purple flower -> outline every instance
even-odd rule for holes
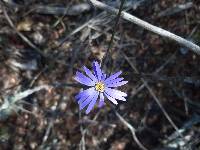
[[[96,104],[98,97],[99,99],[99,103],[98,107],[102,107],[105,103],[104,102],[104,97],[106,97],[113,103],[117,105],[118,104],[117,100],[119,100],[126,101],[125,96],[126,98],[127,94],[118,90],[112,88],[115,88],[123,85],[127,83],[129,81],[123,81],[124,78],[119,78],[119,75],[123,72],[121,71],[120,71],[108,77],[106,75],[101,69],[100,66],[97,61],[94,61],[93,64],[94,73],[91,72],[88,68],[84,66],[83,68],[86,74],[87,75],[85,75],[78,71],[76,73],[75,80],[84,85],[89,86],[89,88],[80,92],[79,94],[74,97],[77,99],[80,109],[81,110],[87,106],[88,105],[86,112],[86,114],[88,114]]]

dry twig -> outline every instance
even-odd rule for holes
[[[112,47],[112,43],[114,39],[115,32],[117,28],[118,23],[121,15],[121,13],[123,9],[123,5],[125,2],[125,0],[122,0],[120,5],[119,12],[118,12],[116,20],[112,34],[111,39],[109,43],[108,48],[103,59],[102,60],[102,66],[103,68],[104,64],[107,64],[109,53],[110,55],[110,50]]]
[[[67,66],[68,66],[70,65],[58,59],[54,58],[51,56],[47,54],[46,54],[40,49],[35,45],[25,36],[20,32],[17,30],[14,24],[8,14],[5,8],[3,6],[3,12],[5,17],[9,24],[14,30],[20,38],[32,48],[39,53],[42,57],[47,58],[53,61],[53,62]]]
[[[164,17],[168,16],[173,15],[180,12],[191,8],[192,6],[193,8],[193,2],[188,2],[184,4],[180,4],[175,6],[171,8],[169,8],[163,11],[158,14],[158,17]]]
[[[141,77],[141,80],[146,88],[147,88],[149,92],[156,102],[160,108],[167,119],[175,130],[176,130],[180,137],[183,137],[181,133],[179,133],[179,129],[178,128],[170,117],[165,109],[160,102],[158,98],[155,94],[151,88],[145,80],[145,79]],[[137,73],[139,73],[139,72],[135,66],[124,53],[122,53],[124,56],[126,60],[130,65],[133,70]]]
[[[200,55],[200,47],[197,45],[175,34],[163,29],[153,25],[134,16],[124,11],[121,12],[121,17],[126,20],[136,24],[139,26],[140,26],[161,36],[166,37],[177,42],[182,45],[190,49],[196,53]],[[107,11],[111,13],[118,14],[119,10],[105,4],[96,0],[90,0],[93,5],[99,8]]]
[[[128,127],[128,130],[129,128],[131,132],[134,140],[137,144],[142,150],[149,150],[144,146],[142,144],[137,137],[135,131],[136,131],[134,127],[125,120],[119,113],[115,111],[116,116],[117,116],[124,125]]]
[[[27,43],[30,47],[37,51],[41,56],[46,57],[46,55],[42,52],[41,51],[38,47],[37,47],[27,38],[20,32],[18,31],[13,23],[6,10],[4,9],[6,8],[3,8],[3,12],[5,17],[9,24],[15,31],[18,35],[19,36],[20,36],[23,41]]]
[[[73,5],[73,6],[67,8],[65,7],[48,6],[41,5],[39,6],[35,6],[33,10],[34,12],[42,14],[55,15],[65,15],[76,16],[88,11],[91,9],[90,5],[86,3],[82,3],[82,4]]]

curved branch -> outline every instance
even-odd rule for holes
[[[161,28],[153,25],[134,16],[124,11],[122,11],[121,16],[124,19],[133,23],[137,24],[137,25],[142,27],[157,34],[161,36],[166,37],[177,42],[182,45],[188,48],[199,55],[200,55],[200,47],[197,45],[175,34]],[[93,5],[100,9],[102,9],[106,11],[117,15],[119,10],[105,4],[96,0],[90,0]]]

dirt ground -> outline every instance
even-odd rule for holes
[[[0,104],[0,150],[27,150],[31,149],[48,150],[73,150],[77,149],[84,150],[138,150],[142,149],[155,150],[200,150],[200,56],[189,49],[171,40],[153,33],[123,19],[119,20],[116,30],[114,31],[116,16],[94,7],[85,0],[28,0],[1,0],[0,5]],[[158,27],[165,29],[199,45],[200,45],[200,0],[126,0],[124,8],[127,12]],[[128,94],[127,101],[114,106],[109,103],[100,110],[97,106],[87,116],[84,111],[80,111],[74,96],[79,92],[80,88],[74,78],[75,72],[85,65],[91,68],[93,60],[101,61],[106,52],[113,32],[115,33],[106,70],[112,72],[123,71],[123,77],[129,82],[120,89]],[[116,8],[120,7],[120,0],[100,0],[104,3]],[[23,98],[17,99],[18,94],[23,92]],[[26,95],[25,91],[30,92],[31,88],[36,90]],[[37,89],[45,85],[51,86],[46,88]]]

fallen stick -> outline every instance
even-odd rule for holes
[[[188,48],[199,55],[200,55],[200,47],[197,45],[175,34],[161,28],[153,25],[134,16],[124,11],[121,12],[121,17],[126,20],[136,24],[139,26],[140,26],[161,36],[166,37],[177,42],[182,45]],[[96,0],[91,0],[89,1],[93,4],[92,5],[98,8],[106,11],[117,15],[119,10],[105,4]]]

